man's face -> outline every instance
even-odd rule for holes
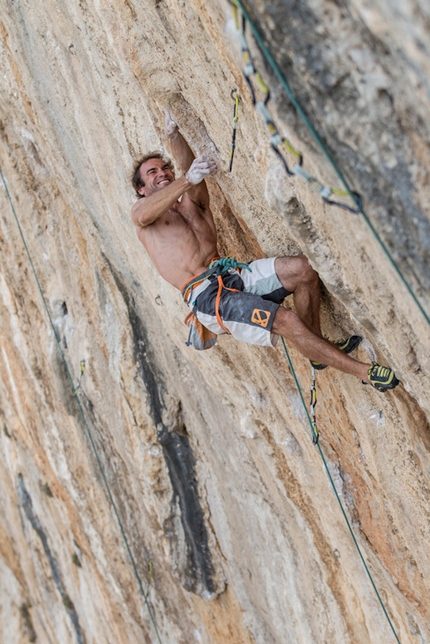
[[[137,190],[141,195],[146,196],[164,188],[172,182],[175,178],[174,174],[167,163],[161,159],[155,158],[145,161],[140,167],[140,177],[145,185]]]

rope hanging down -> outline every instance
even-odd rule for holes
[[[133,555],[116,505],[96,446],[81,403],[78,393],[79,388],[84,369],[83,361],[81,361],[79,385],[75,385],[64,354],[59,337],[55,328],[44,294],[22,229],[2,170],[0,168],[0,174],[25,250],[41,297],[61,358],[84,424],[107,494],[112,508],[118,523],[123,541],[131,563],[139,588],[140,592],[143,597],[150,619],[155,631],[158,643],[162,644],[155,618],[148,600],[148,593],[144,590],[142,581],[138,572],[136,562]]]
[[[314,400],[311,389],[311,416],[308,410],[288,351],[284,338],[281,336],[282,345],[293,378],[311,431],[313,443],[317,446],[325,470],[352,539],[380,605],[397,643],[401,644],[398,636],[382,599],[374,581],[356,538],[330,472],[323,452],[321,446],[318,441],[319,435],[316,425],[315,418],[315,414],[316,394]],[[313,370],[313,377],[316,375]]]
[[[281,137],[267,107],[270,97],[270,92],[259,73],[254,66],[245,34],[246,22],[251,22],[239,0],[229,0],[232,6],[237,31],[239,35],[244,65],[244,76],[250,90],[253,104],[260,113],[268,129],[271,139],[271,146],[282,161],[287,174],[299,176],[308,183],[312,189],[320,194],[325,202],[331,205],[336,205],[351,212],[364,214],[362,200],[359,194],[351,190],[345,180],[336,167],[334,168],[345,187],[345,191],[329,188],[325,186],[302,168],[303,157],[286,138]],[[310,413],[306,405],[284,338],[281,337],[283,348],[302,404],[311,430],[312,440],[318,449],[326,472],[353,541],[371,584],[397,643],[401,644],[360,548],[343,505],[336,488],[319,441],[319,432],[317,427],[315,409],[317,401],[315,371],[312,366],[311,382]],[[350,196],[356,204],[355,209],[348,205],[328,199],[332,193],[341,196]],[[297,160],[296,165],[290,170],[287,160],[279,148],[282,144]],[[262,101],[257,102],[255,90],[250,78],[254,76],[263,95]],[[288,94],[294,105],[302,117],[303,112],[288,88]],[[238,8],[242,10],[242,19],[240,23],[239,19]],[[267,50],[261,44],[261,38],[259,44],[265,54]],[[251,24],[255,35],[255,27]],[[316,133],[312,127],[312,133]]]
[[[325,203],[337,206],[355,214],[359,213],[362,208],[362,201],[360,196],[357,192],[352,193],[356,206],[354,207],[342,202],[331,199],[331,194],[343,197],[350,197],[352,191],[328,187],[303,168],[303,155],[297,151],[286,137],[282,137],[267,106],[270,100],[270,91],[264,82],[261,75],[256,69],[250,51],[246,35],[246,21],[244,12],[240,18],[236,0],[230,0],[236,28],[239,38],[244,66],[243,73],[251,94],[253,104],[262,118],[269,133],[272,148],[283,164],[286,173],[290,176],[297,176],[310,186],[312,190],[320,195]],[[295,165],[291,168],[283,149],[297,160]],[[257,100],[257,93],[258,87],[262,96],[261,100]],[[258,86],[254,87],[253,79]]]
[[[289,99],[331,166],[348,193],[356,205],[356,212],[361,214],[376,240],[417,306],[427,323],[430,324],[430,316],[426,311],[386,245],[375,228],[365,211],[361,199],[358,194],[351,189],[343,174],[320,137],[318,133],[292,91],[283,73],[279,67],[271,53],[263,41],[255,25],[250,18],[243,5],[242,0],[228,0],[233,7],[233,11],[240,9],[242,16],[242,21],[248,23],[252,31],[254,37],[259,47],[278,79],[285,91]]]

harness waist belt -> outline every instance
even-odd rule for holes
[[[184,283],[181,289],[181,294],[184,301],[187,302],[188,297],[192,289],[196,286],[200,284],[211,276],[219,272],[219,269],[215,268],[211,268],[198,275],[194,276]]]
[[[248,264],[242,263],[231,257],[216,257],[210,262],[208,270],[198,275],[191,278],[181,287],[181,293],[184,300],[186,303],[190,292],[193,288],[201,283],[213,275],[220,276],[226,273],[236,271],[245,268],[250,271],[251,269]]]

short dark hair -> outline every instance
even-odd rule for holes
[[[165,157],[162,153],[158,152],[151,152],[147,154],[134,163],[132,178],[131,177],[132,184],[138,198],[144,197],[138,191],[139,188],[144,187],[144,183],[141,177],[140,172],[141,165],[147,161],[151,159],[160,159],[164,161],[169,167],[173,172],[173,165],[171,160]]]

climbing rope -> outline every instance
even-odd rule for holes
[[[251,70],[252,63],[248,45],[244,36],[244,23],[249,24],[254,37],[261,51],[277,77],[292,104],[331,166],[356,206],[355,212],[360,213],[394,269],[427,322],[430,325],[430,316],[426,311],[386,245],[375,228],[365,211],[360,196],[350,188],[346,179],[300,104],[291,89],[283,73],[259,33],[244,6],[242,0],[228,0],[232,6],[236,25],[241,43],[243,59],[247,61],[244,71],[246,81],[250,86],[249,75],[252,75]],[[242,27],[237,27],[239,18],[235,15],[239,8],[242,15]]]
[[[303,168],[303,156],[294,147],[286,137],[282,137],[268,107],[271,96],[270,91],[264,82],[261,75],[257,70],[253,61],[246,36],[246,26],[247,22],[243,11],[240,19],[238,8],[240,4],[234,0],[230,0],[241,49],[243,64],[243,73],[251,94],[253,105],[259,113],[269,133],[272,148],[283,164],[286,173],[290,176],[296,176],[308,184],[311,190],[319,194],[325,203],[337,206],[355,214],[360,213],[362,206],[361,198],[357,193],[353,192],[355,208],[345,203],[331,199],[331,195],[350,197],[352,191],[328,187]],[[286,155],[287,153],[296,159],[295,165],[291,168]],[[257,100],[258,89],[262,95],[261,99]],[[254,80],[257,86],[254,86]]]
[[[210,262],[209,269],[218,269],[221,275],[228,273],[230,270],[243,269],[247,270],[251,272],[252,270],[247,263],[239,262],[234,258],[230,256],[226,256],[214,259]]]
[[[4,187],[27,255],[51,328],[69,381],[75,398],[92,448],[95,456],[96,460],[109,500],[118,523],[122,538],[132,565],[133,570],[141,593],[148,611],[149,616],[157,637],[158,642],[162,644],[155,618],[148,600],[148,593],[144,591],[143,584],[137,568],[137,565],[132,552],[116,505],[96,446],[79,397],[78,392],[85,365],[81,364],[81,371],[78,386],[75,386],[60,340],[54,325],[31,255],[12,200],[5,178],[0,168],[0,173]],[[151,564],[151,576],[152,574],[152,562]]]
[[[401,644],[380,594],[373,579],[363,554],[352,529],[352,527],[336,488],[319,441],[319,434],[316,426],[315,417],[315,409],[313,409],[313,419],[309,412],[303,397],[302,392],[284,339],[281,335],[282,346],[288,362],[291,373],[293,378],[303,407],[311,430],[312,438],[313,442],[317,447],[330,483],[355,546],[380,605],[386,618],[397,643]],[[315,373],[313,369],[313,377],[315,377]],[[316,403],[316,396],[315,398],[314,407]],[[311,396],[311,404],[312,402],[312,394]]]

